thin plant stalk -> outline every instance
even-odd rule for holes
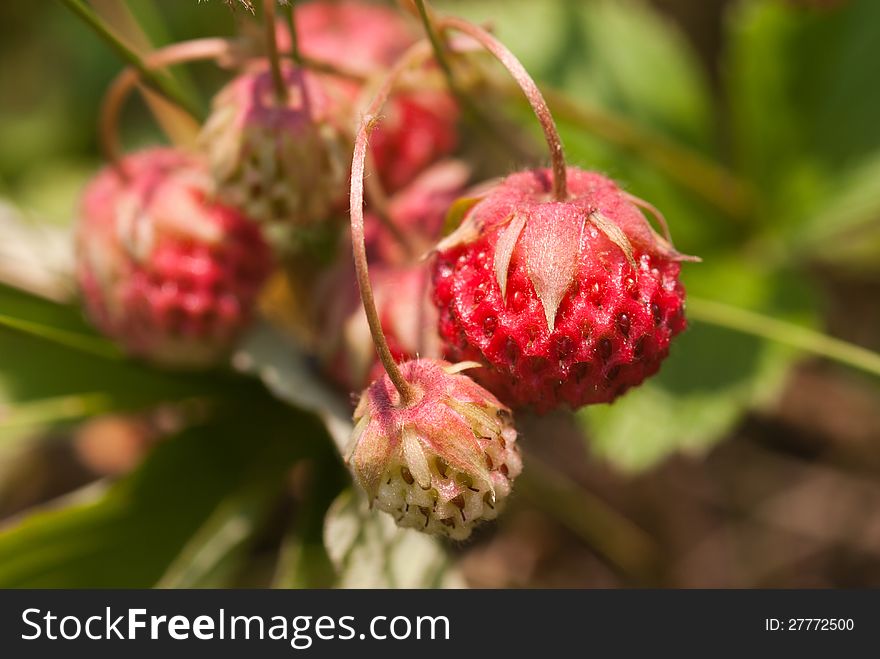
[[[416,400],[418,393],[403,375],[393,357],[382,327],[370,282],[364,231],[364,182],[369,135],[379,118],[379,114],[387,101],[399,77],[407,70],[429,55],[431,47],[427,41],[420,41],[408,49],[398,60],[388,73],[365,109],[355,139],[350,188],[350,208],[352,247],[357,279],[364,309],[378,355],[390,379],[399,393],[401,406],[408,406]]]
[[[792,347],[819,357],[823,357],[880,377],[880,354],[867,349],[801,326],[738,307],[711,300],[688,297],[688,315],[693,320],[741,332]]]
[[[276,10],[276,0],[263,0],[263,14],[268,58],[271,72],[276,99],[279,105],[286,105],[289,94],[283,75],[277,41]]]
[[[553,193],[556,200],[562,201],[568,198],[567,182],[567,167],[562,143],[552,115],[542,93],[533,79],[515,55],[500,41],[484,29],[463,19],[452,17],[445,17],[437,22],[437,29],[452,29],[463,33],[477,41],[507,69],[525,95],[542,128],[550,153],[553,176]]]

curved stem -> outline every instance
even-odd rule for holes
[[[138,70],[144,82],[173,103],[194,117],[199,117],[199,111],[184,95],[171,79],[157,74],[152,67],[111,30],[94,12],[88,5],[81,0],[59,0],[93,30],[101,38],[115,50],[120,57],[126,61],[133,67]]]
[[[110,85],[102,102],[99,117],[99,140],[106,159],[118,167],[121,150],[118,134],[118,126],[121,109],[132,90],[142,78],[140,69],[129,67],[121,72]],[[176,43],[155,51],[144,58],[143,63],[147,70],[161,68],[172,64],[205,59],[218,59],[232,51],[233,45],[230,40],[219,38],[206,38]]]
[[[268,55],[276,99],[279,105],[286,105],[288,98],[288,91],[281,68],[280,58],[277,41],[276,22],[276,0],[263,0],[263,10],[265,33]],[[295,37],[291,34],[291,38],[295,41]]]
[[[409,9],[414,10],[421,22],[434,51],[434,56],[443,74],[450,92],[458,102],[464,114],[465,119],[471,122],[481,135],[489,137],[496,148],[500,146],[518,159],[531,160],[533,155],[525,150],[497,123],[485,114],[481,108],[460,84],[449,57],[450,52],[455,52],[434,27],[437,21],[436,15],[425,0],[415,0],[415,6]]]
[[[355,139],[350,188],[350,211],[353,257],[363,306],[378,355],[390,379],[400,394],[402,407],[413,403],[417,394],[414,388],[404,377],[393,357],[382,328],[369,277],[364,230],[364,180],[369,134],[379,120],[378,116],[401,74],[431,52],[427,41],[421,41],[408,49],[398,60],[386,76],[370,102],[365,109]]]
[[[745,309],[710,300],[688,296],[688,315],[694,320],[734,330],[793,347],[820,357],[824,357],[869,373],[880,376],[880,355],[870,350],[795,324],[770,317]]]
[[[506,46],[484,29],[463,19],[452,17],[446,17],[437,22],[438,29],[453,29],[459,31],[476,40],[506,68],[522,90],[529,102],[541,126],[550,151],[553,175],[553,196],[560,201],[567,199],[567,170],[562,143],[550,110],[539,88],[518,59]]]

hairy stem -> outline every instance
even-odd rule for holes
[[[286,105],[288,98],[288,91],[283,75],[277,41],[276,18],[276,0],[263,0],[263,13],[266,44],[276,99],[279,105]],[[292,39],[296,38],[291,34]]]
[[[388,73],[364,111],[355,139],[350,188],[350,212],[353,255],[362,302],[376,349],[379,357],[389,377],[400,394],[402,406],[406,406],[415,401],[416,393],[412,385],[405,379],[392,355],[382,328],[369,277],[364,230],[364,180],[369,136],[372,129],[378,121],[378,116],[402,73],[429,54],[429,43],[421,40],[405,52]]]
[[[116,77],[108,89],[102,102],[99,117],[99,140],[105,156],[109,162],[118,165],[120,161],[121,148],[118,133],[119,116],[123,105],[132,90],[142,78],[141,70],[137,68],[127,68]],[[143,58],[143,67],[148,71],[173,64],[206,59],[218,59],[233,52],[233,45],[230,40],[219,38],[206,38],[176,43],[155,51]]]
[[[880,354],[867,349],[792,323],[772,318],[756,312],[710,300],[688,297],[688,316],[694,320],[734,330],[793,347],[820,357],[824,357],[880,377]]]
[[[553,191],[555,199],[562,201],[568,198],[567,183],[567,170],[562,143],[550,110],[539,88],[519,60],[505,45],[484,29],[463,19],[452,17],[446,17],[437,22],[438,29],[453,29],[461,32],[476,40],[506,68],[526,96],[542,128],[550,152],[553,175]]]
[[[158,73],[150,67],[96,15],[92,9],[81,0],[59,0],[117,52],[119,56],[137,70],[145,83],[173,103],[194,117],[198,118],[200,112],[170,79]]]

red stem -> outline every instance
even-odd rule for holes
[[[553,196],[560,201],[567,199],[567,167],[561,140],[550,110],[539,88],[517,57],[502,43],[487,31],[482,28],[463,19],[452,17],[444,17],[438,21],[437,26],[440,30],[453,29],[461,32],[476,40],[506,68],[522,90],[531,106],[542,128],[550,152],[553,175]]]
[[[350,188],[350,211],[353,257],[362,301],[377,353],[390,379],[399,393],[402,406],[411,405],[416,399],[417,393],[413,386],[405,379],[392,355],[382,328],[370,281],[366,251],[364,229],[364,176],[370,131],[379,120],[379,114],[402,73],[430,54],[430,44],[426,41],[420,41],[405,52],[388,73],[365,110],[355,139]]]

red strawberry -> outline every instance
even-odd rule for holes
[[[599,174],[572,168],[568,169],[568,199],[562,203],[552,199],[550,170],[522,172],[508,177],[469,210],[461,227],[440,244],[434,268],[434,299],[440,311],[440,333],[449,359],[479,361],[490,368],[475,370],[474,376],[509,405],[531,407],[542,413],[561,405],[576,406],[610,401],[657,371],[668,351],[671,338],[685,329],[684,306],[685,292],[679,280],[680,262],[686,259],[652,229],[636,204],[653,209],[622,191],[613,181]]]
[[[458,108],[436,69],[408,80],[407,90],[394,96],[386,108],[382,122],[373,133],[371,140],[372,155],[383,184],[389,192],[396,191],[411,181],[431,163],[451,153],[458,144]],[[419,36],[401,14],[389,8],[352,0],[337,3],[315,2],[295,5],[300,51],[306,56],[369,76],[389,67]],[[362,92],[360,85],[327,75],[326,79],[354,102]],[[278,40],[281,50],[290,50],[290,36],[285,26],[279,26]]]
[[[460,371],[473,366],[428,359],[405,362],[399,366],[403,376],[417,391],[417,399],[411,405],[402,405],[397,391],[387,375],[383,375],[365,390],[354,414],[355,426],[347,460],[356,480],[366,492],[372,505],[393,516],[398,525],[462,540],[467,538],[478,523],[496,518],[522,468],[511,413],[491,394]]]
[[[212,365],[226,355],[248,323],[262,285],[270,273],[272,257],[257,225],[234,209],[211,202],[204,193],[209,184],[205,169],[195,158],[173,149],[150,149],[127,156],[120,163],[121,171],[108,166],[89,184],[84,196],[78,230],[78,278],[88,313],[99,328],[133,354],[167,366],[190,368]]]

